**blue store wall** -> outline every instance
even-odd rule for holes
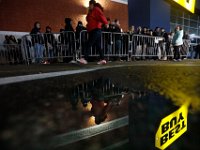
[[[158,26],[160,27],[164,27],[167,31],[170,31],[170,4],[168,3],[164,0],[151,0],[150,7],[150,28],[154,28],[153,29]]]
[[[135,25],[136,27],[141,26],[146,26],[153,29],[158,26],[160,27],[164,27],[167,31],[170,31],[170,4],[165,0],[129,0],[128,3],[129,3],[128,8],[129,6],[129,25]]]
[[[150,25],[150,0],[130,0],[128,1],[129,17],[129,25],[135,25],[136,27],[141,26],[145,26],[149,27]]]

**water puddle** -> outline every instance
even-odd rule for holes
[[[65,150],[70,149],[89,149],[93,150],[104,149],[155,149],[155,136],[160,124],[161,120],[178,109],[186,103],[188,104],[187,130],[182,136],[166,149],[196,149],[200,146],[198,142],[200,139],[199,118],[200,114],[200,67],[183,67],[157,66],[141,67],[137,67],[125,67],[108,69],[87,73],[53,78],[0,86],[0,95],[1,99],[0,104],[0,119],[1,125],[0,136],[4,149],[36,150],[41,149],[61,149]]]

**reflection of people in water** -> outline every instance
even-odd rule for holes
[[[100,124],[100,123],[105,121],[107,117],[107,113],[110,108],[111,110],[111,106],[108,101],[107,104],[105,101],[99,100],[93,100],[90,102],[92,105],[91,112],[94,117],[95,117],[95,122],[96,124]]]
[[[77,106],[79,102],[80,99],[81,101],[81,102],[83,106],[83,107],[87,107],[87,105],[89,101],[87,98],[88,94],[87,96],[87,86],[86,84],[82,84],[80,85],[79,85],[73,88],[70,92],[71,96],[70,97],[70,102],[72,106],[72,110],[77,110]]]
[[[119,88],[115,87],[111,82],[109,79],[101,78],[99,78],[99,79],[91,81],[90,82],[81,84],[76,86],[71,89],[70,94],[70,101],[73,110],[77,110],[77,106],[80,99],[83,106],[83,107],[87,107],[89,101],[94,100],[104,100],[104,96],[109,95],[117,94],[120,91]]]
[[[96,80],[92,87],[90,91],[91,93],[91,98],[92,98],[90,102],[92,105],[91,112],[92,114],[95,118],[95,123],[98,124],[99,124],[105,121],[107,117],[108,112],[111,110],[114,105],[118,105],[119,99],[123,97],[122,96],[123,88],[120,88],[120,86],[115,86],[114,83],[113,85],[109,79],[101,78],[97,80]]]
[[[88,103],[90,102],[92,106],[91,111],[92,114],[95,118],[95,124],[99,124],[105,121],[107,117],[108,112],[112,109],[113,106],[119,106],[121,102],[121,100],[125,98],[125,100],[127,96],[125,96],[128,91],[128,89],[127,88],[123,88],[119,85],[113,84],[110,79],[104,78],[103,77],[98,79],[90,82],[81,84],[73,88],[70,93],[71,95],[70,101],[73,110],[77,110],[77,106],[79,101],[80,100],[83,106],[83,107],[87,107]]]
[[[77,110],[77,106],[79,101],[79,89],[77,88],[75,88],[72,90],[72,94],[70,98],[70,102],[72,106],[72,110]]]

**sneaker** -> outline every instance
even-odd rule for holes
[[[68,63],[72,64],[77,64],[77,61],[73,60]]]
[[[83,58],[79,59],[77,59],[77,63],[78,62],[85,65],[89,63]]]
[[[44,61],[42,64],[46,65],[51,63],[47,61]]]
[[[178,61],[182,61],[182,59],[178,59]]]
[[[163,60],[166,61],[167,59],[167,57],[164,57]]]
[[[172,60],[176,62],[178,60],[174,59]]]
[[[99,65],[103,65],[107,64],[106,60],[102,60],[97,63]]]

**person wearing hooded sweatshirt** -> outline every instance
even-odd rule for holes
[[[179,26],[177,26],[175,30],[175,35],[173,36],[172,43],[174,47],[174,61],[181,61],[180,50],[180,49],[183,44],[183,31],[181,27]]]
[[[55,38],[54,34],[52,32],[52,28],[49,26],[47,26],[46,29],[46,31],[44,35],[45,46],[46,48],[46,54],[45,52],[46,56],[50,59],[49,60],[53,60],[55,52],[56,39]],[[49,63],[48,61],[46,62]]]
[[[75,54],[75,49],[74,45],[75,39],[74,34],[74,30],[72,26],[72,19],[70,18],[65,18],[65,29],[63,33],[64,37],[64,48],[62,52],[62,54],[64,58],[64,62],[67,62],[67,56],[73,54]]]
[[[32,43],[34,47],[35,53],[36,63],[42,63],[43,59],[44,45],[44,40],[42,35],[40,31],[41,27],[40,29],[40,24],[39,22],[35,22],[34,27],[31,32],[30,34],[32,38]]]
[[[65,37],[64,35],[65,39],[65,44],[68,44],[72,42],[74,38],[74,30],[72,26],[72,19],[70,18],[65,18],[65,28],[64,33],[65,31]]]
[[[70,18],[65,18],[65,31],[70,31],[74,32],[74,30],[72,26],[72,19]]]
[[[89,13],[88,13],[86,18],[87,22],[87,30],[89,34],[89,38],[87,43],[87,47],[83,58],[82,58],[78,61],[83,64],[87,64],[89,52],[92,46],[95,45],[96,45],[96,47],[99,52],[100,56],[100,61],[96,64],[105,64],[107,63],[104,57],[103,51],[101,47],[101,29],[103,24],[107,25],[108,27],[108,22],[106,18],[103,13],[103,8],[98,2],[97,4],[95,0],[90,0],[89,5]]]
[[[82,32],[83,31],[87,29],[84,27],[82,22],[80,21],[78,21],[78,23],[76,27],[76,34],[75,32],[76,36],[77,44],[77,49],[81,48],[80,47],[81,44],[83,46],[85,42],[85,41],[87,38],[86,34],[88,33]]]

